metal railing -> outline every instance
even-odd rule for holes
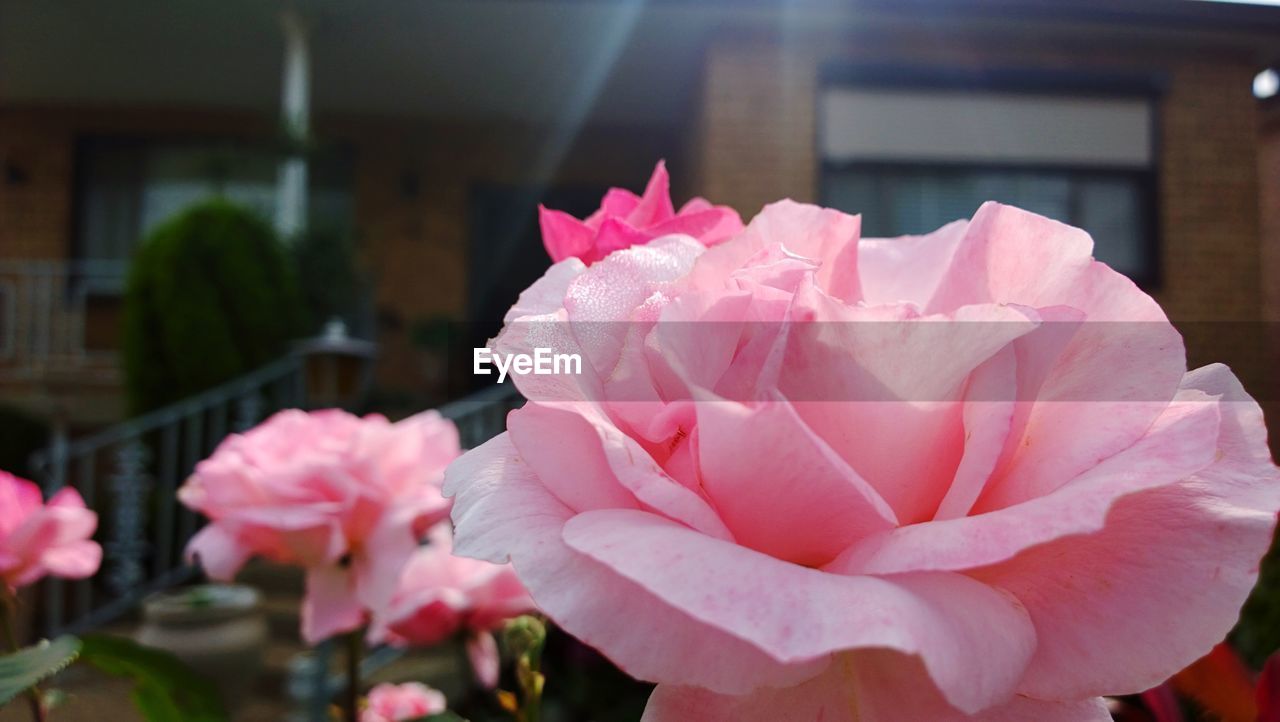
[[[123,294],[128,265],[125,261],[108,261],[0,260],[0,373],[6,376],[30,375],[46,368],[74,369],[97,363],[110,362],[116,356],[113,349],[89,349],[86,334],[91,302],[93,298],[117,299]]]
[[[87,630],[111,621],[133,608],[145,595],[176,583],[194,574],[181,555],[186,544],[199,527],[198,516],[177,502],[176,488],[228,433],[246,430],[276,410],[305,405],[304,358],[292,354],[255,371],[183,401],[74,441],[58,441],[32,458],[48,495],[66,486],[74,487],[99,514],[99,537],[105,553],[100,574],[78,582],[47,578],[40,610],[46,636]]]
[[[136,606],[144,596],[191,578],[196,571],[183,559],[183,550],[201,523],[197,515],[177,502],[176,491],[200,460],[206,458],[229,433],[246,430],[279,409],[307,406],[304,356],[294,354],[191,398],[74,441],[58,441],[32,457],[47,495],[67,486],[75,488],[98,514],[104,557],[100,573],[90,579],[71,581],[47,578],[40,607],[45,636],[81,632],[111,622]],[[457,423],[464,448],[478,445],[504,430],[507,412],[524,402],[512,384],[491,387],[439,408],[441,414]]]

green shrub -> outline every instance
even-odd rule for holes
[[[123,360],[131,411],[139,413],[188,397],[260,366],[286,353],[290,341],[306,332],[305,308],[289,259],[272,228],[252,212],[220,199],[192,206],[155,229],[141,244],[130,269],[124,307]]]
[[[336,317],[342,319],[351,327],[357,326],[362,303],[368,292],[368,284],[361,270],[354,244],[348,235],[338,231],[315,227],[302,232],[292,243],[292,257],[297,270],[302,295],[311,320],[318,325]]]

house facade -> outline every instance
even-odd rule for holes
[[[535,230],[537,202],[586,213],[608,185],[641,188],[657,159],[667,159],[677,201],[699,194],[751,216],[765,203],[785,196],[864,213],[864,231],[875,236],[917,233],[970,214],[987,198],[1009,202],[1079,225],[1095,235],[1098,257],[1129,274],[1156,297],[1187,336],[1190,364],[1227,361],[1276,414],[1280,265],[1274,219],[1264,232],[1264,210],[1277,204],[1276,136],[1251,88],[1254,77],[1280,57],[1280,9],[1189,0],[1066,3],[1041,1],[819,2],[540,1],[223,3],[204,8],[128,0],[106,10],[87,0],[55,4],[2,0],[0,55],[0,401],[86,429],[122,418],[117,328],[120,296],[131,250],[148,229],[191,201],[216,192],[273,213],[278,159],[265,149],[279,136],[282,8],[305,18],[310,43],[312,155],[309,199],[312,222],[338,226],[354,238],[373,290],[366,331],[380,346],[375,377],[381,398],[408,408],[439,392],[440,377],[421,330],[450,321],[490,331],[517,291],[547,267]]]

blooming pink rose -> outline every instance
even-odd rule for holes
[[[446,522],[431,529],[429,544],[417,550],[403,569],[398,588],[386,607],[375,611],[370,630],[371,641],[407,645],[429,645],[439,643],[459,632],[466,633],[468,653],[479,680],[490,688],[496,684],[498,672],[497,648],[490,633],[508,619],[535,609],[532,600],[510,567],[452,555],[451,526]]]
[[[426,716],[446,712],[446,699],[441,692],[420,683],[410,682],[397,685],[386,683],[375,686],[369,693],[366,707],[361,714],[361,722],[400,722],[406,720],[414,720]]]
[[[447,516],[449,503],[439,492],[444,467],[461,452],[455,426],[435,412],[426,412],[394,424],[380,416],[357,417],[338,410],[307,412],[287,409],[246,433],[227,437],[178,492],[181,502],[207,516],[211,522],[193,538],[187,550],[214,579],[229,580],[252,555],[307,568],[307,592],[302,615],[302,635],[310,644],[363,625],[367,611],[383,607],[391,597],[403,567],[431,525]]]
[[[613,251],[645,243],[659,237],[674,234],[687,234],[708,247],[721,242],[742,230],[741,220],[735,210],[722,206],[714,206],[702,198],[691,199],[677,213],[670,198],[669,179],[664,162],[659,161],[642,197],[622,188],[611,188],[603,198],[601,208],[582,221],[564,212],[539,206],[540,223],[544,244],[554,262],[575,256],[590,265]]]
[[[509,561],[546,615],[637,677],[657,683],[645,720],[886,722],[976,719],[991,722],[1110,720],[1101,696],[1147,690],[1208,651],[1228,631],[1255,580],[1280,507],[1280,474],[1269,458],[1261,412],[1224,365],[1187,372],[1182,340],[1156,303],[1127,279],[1091,258],[1092,240],[1078,229],[992,202],[970,219],[921,237],[861,240],[859,218],[785,201],[765,208],[740,235],[712,249],[678,236],[614,253],[589,268],[572,259],[555,265],[519,299],[495,345],[504,354],[539,345],[583,354],[582,375],[515,377],[530,403],[509,415],[508,431],[457,460],[446,473],[445,494],[455,498],[456,552],[498,563]]]
[[[102,547],[90,540],[97,526],[97,514],[87,508],[78,492],[69,487],[59,490],[44,505],[39,487],[33,483],[0,470],[0,579],[9,593],[33,583],[48,575],[70,579],[90,577],[99,569],[102,556]]]

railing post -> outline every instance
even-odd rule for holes
[[[117,446],[114,454],[115,470],[110,478],[110,491],[113,498],[112,526],[104,548],[112,564],[107,574],[107,582],[115,594],[121,596],[141,582],[145,577],[143,558],[148,549],[145,533],[146,520],[145,505],[152,483],[147,470],[150,454],[140,437],[133,437]]]

